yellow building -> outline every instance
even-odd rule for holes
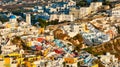
[[[5,27],[8,28],[12,27],[11,26],[8,22]]]
[[[98,66],[100,65],[96,64],[91,67],[100,67]]]
[[[7,58],[4,58],[4,67],[11,67],[10,64],[11,61],[9,57],[5,57]]]
[[[31,47],[32,43],[31,42],[27,42],[27,46],[30,47]]]
[[[75,63],[77,60],[77,58],[64,58],[64,62],[71,64]]]
[[[44,34],[44,28],[40,28],[38,32],[38,34]]]
[[[48,48],[43,52],[44,56],[47,56],[48,52],[49,52],[50,48]]]
[[[82,24],[83,28],[84,33],[85,32],[89,32],[89,30],[86,24]]]

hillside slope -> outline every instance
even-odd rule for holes
[[[101,55],[106,53],[107,52],[111,52],[109,53],[113,54],[118,58],[119,58],[120,61],[120,38],[116,38],[116,39],[110,41],[102,44],[94,47],[90,47],[85,49],[84,50],[94,55]]]

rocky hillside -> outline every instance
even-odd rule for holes
[[[119,58],[120,61],[120,52],[119,54],[120,50],[120,37],[118,38],[117,38],[108,42],[102,44],[98,46],[92,47],[90,47],[83,50],[85,50],[90,53],[94,55],[98,55],[105,54],[107,52],[111,52],[109,53],[113,54],[118,58]]]

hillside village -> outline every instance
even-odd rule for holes
[[[114,7],[110,7],[109,5],[105,5],[104,6],[102,2],[93,2],[88,6],[90,7],[83,7],[77,8],[76,6],[76,2],[71,0],[67,2],[48,3],[48,5],[42,6],[36,6],[32,8],[28,7],[27,8],[23,8],[32,10],[32,12],[28,12],[23,14],[24,17],[16,15],[15,14],[11,12],[7,14],[3,14],[8,18],[8,21],[4,22],[1,21],[0,26],[0,64],[1,62],[0,67],[52,67],[120,67],[120,53],[119,55],[120,47],[120,4],[114,4]],[[34,17],[34,22],[33,20]]]

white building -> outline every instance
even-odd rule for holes
[[[50,8],[50,12],[57,12],[57,8]]]
[[[112,11],[112,16],[115,18],[120,18],[120,7],[115,7],[117,8],[113,8]]]
[[[59,19],[59,15],[55,14],[53,14],[52,16],[51,14],[49,21],[56,20],[57,19],[58,20]]]
[[[71,8],[69,13],[71,16],[72,14],[75,19],[81,18],[80,17],[80,9],[72,8]]]
[[[59,17],[59,22],[66,21],[74,21],[74,19],[73,15],[67,15],[61,14]]]
[[[93,11],[99,10],[97,9],[102,6],[102,2],[92,2],[90,5],[90,6],[92,10]]]
[[[71,0],[68,2],[68,6],[75,6],[76,4],[77,3]]]
[[[17,22],[17,19],[15,15],[10,15],[9,20],[9,22],[14,23],[12,22]]]
[[[81,7],[80,10],[79,16],[80,18],[84,17],[89,14],[91,13],[91,8],[89,7]]]
[[[79,9],[74,8],[70,9],[70,13],[69,14],[74,16],[76,18],[74,19],[82,18],[90,14],[91,12],[91,8],[89,7],[82,7]]]
[[[6,45],[2,47],[2,54],[8,54],[16,50],[17,48],[17,46],[15,45],[10,45],[10,39],[9,41]]]
[[[75,24],[71,24],[69,25],[65,25],[60,28],[64,31],[63,32],[67,34],[71,37],[73,37],[80,33],[81,30],[82,32],[83,27],[82,26],[78,24],[79,25]]]
[[[49,21],[58,20],[59,22],[66,21],[74,21],[74,19],[73,15],[69,15],[61,14],[62,15],[53,14],[52,16],[51,14]]]
[[[115,55],[110,55],[112,54],[108,53],[105,55],[101,55],[100,58],[101,62],[103,63],[105,67],[118,67],[118,58],[115,58]]]
[[[31,25],[31,15],[30,14],[26,14],[26,22]]]
[[[77,19],[78,18],[82,18],[88,15],[93,11],[99,10],[97,9],[102,6],[102,2],[92,2],[89,7],[82,7],[79,9],[72,8],[70,11],[70,15],[72,15]]]

